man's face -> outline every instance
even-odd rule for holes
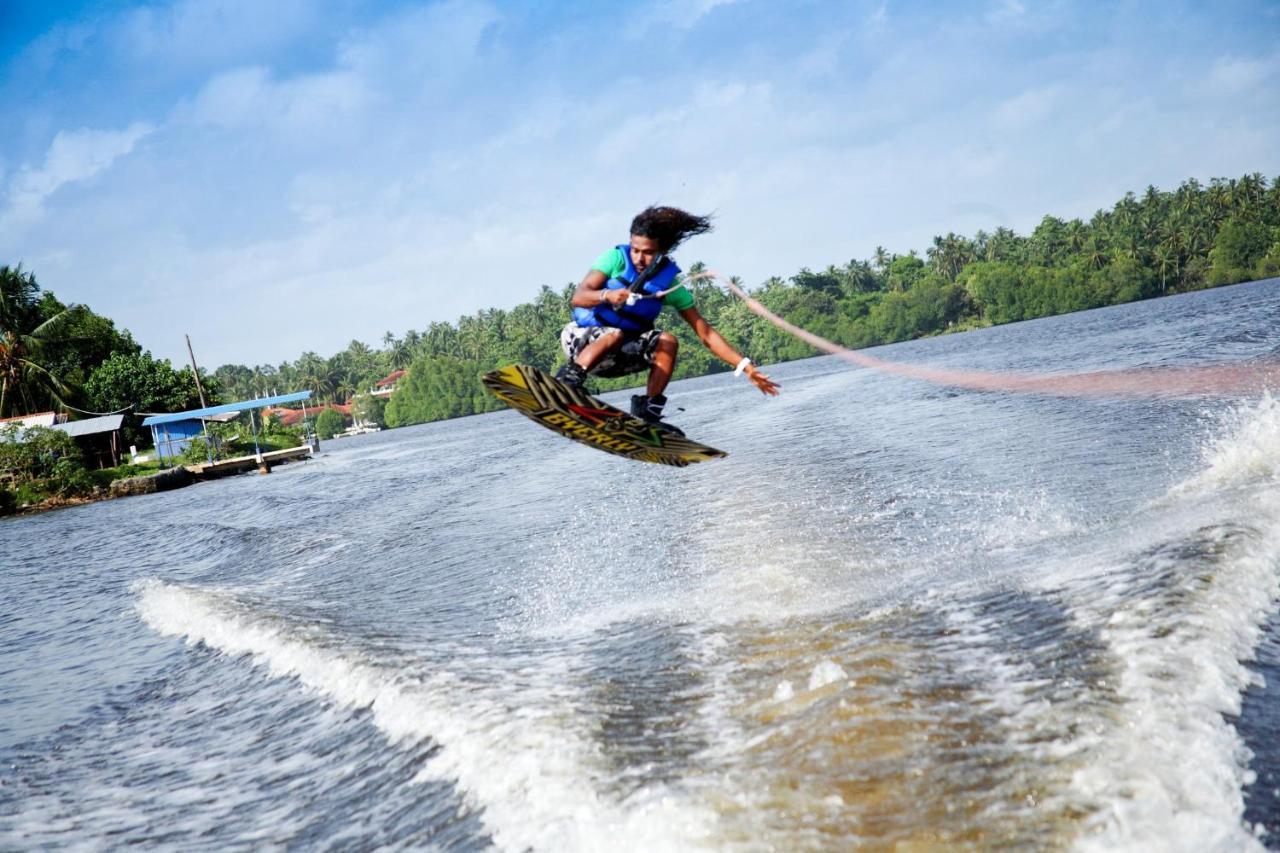
[[[630,258],[638,273],[642,272],[651,265],[660,252],[658,243],[654,238],[632,235],[630,239]]]

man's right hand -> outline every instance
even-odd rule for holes
[[[603,300],[601,304],[608,304],[615,308],[620,307],[626,304],[629,295],[629,291],[619,288],[613,289],[606,289],[602,291]]]

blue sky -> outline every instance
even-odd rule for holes
[[[990,0],[969,3],[783,2],[776,0],[642,0],[634,3],[308,0],[181,0],[141,3],[0,1],[0,250],[0,263],[23,263],[47,289],[113,318],[157,356],[185,360],[183,333],[190,333],[203,365],[279,363],[310,349],[329,356],[355,338],[368,342],[488,307],[509,307],[581,277],[599,251],[625,239],[630,216],[651,202],[716,213],[717,230],[682,247],[681,263],[700,260],[750,283],[871,255],[877,244],[897,252],[927,248],[933,235],[1006,225],[1026,234],[1044,214],[1087,217],[1129,191],[1254,172],[1280,176],[1280,2],[1073,2]]]

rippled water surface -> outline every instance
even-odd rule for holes
[[[681,470],[632,463],[564,441],[509,411],[328,443],[314,461],[170,492],[0,521],[0,849],[117,846],[620,850],[1018,847],[1231,850],[1280,845],[1280,406],[1270,398],[1096,400],[949,390],[820,359],[771,367],[785,393],[769,400],[729,374],[679,383],[670,392],[681,426],[731,456]],[[1044,372],[1207,364],[1279,357],[1280,280],[879,348],[878,357],[942,367]]]

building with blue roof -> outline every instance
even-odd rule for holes
[[[303,402],[304,413],[306,408],[305,401],[311,397],[313,391],[307,390],[289,394],[266,397],[175,413],[151,415],[143,420],[143,426],[150,427],[158,458],[163,462],[172,463],[191,445],[192,439],[206,435],[205,422],[234,419],[239,413],[292,402]],[[257,443],[257,433],[254,425],[255,448],[261,456]]]

